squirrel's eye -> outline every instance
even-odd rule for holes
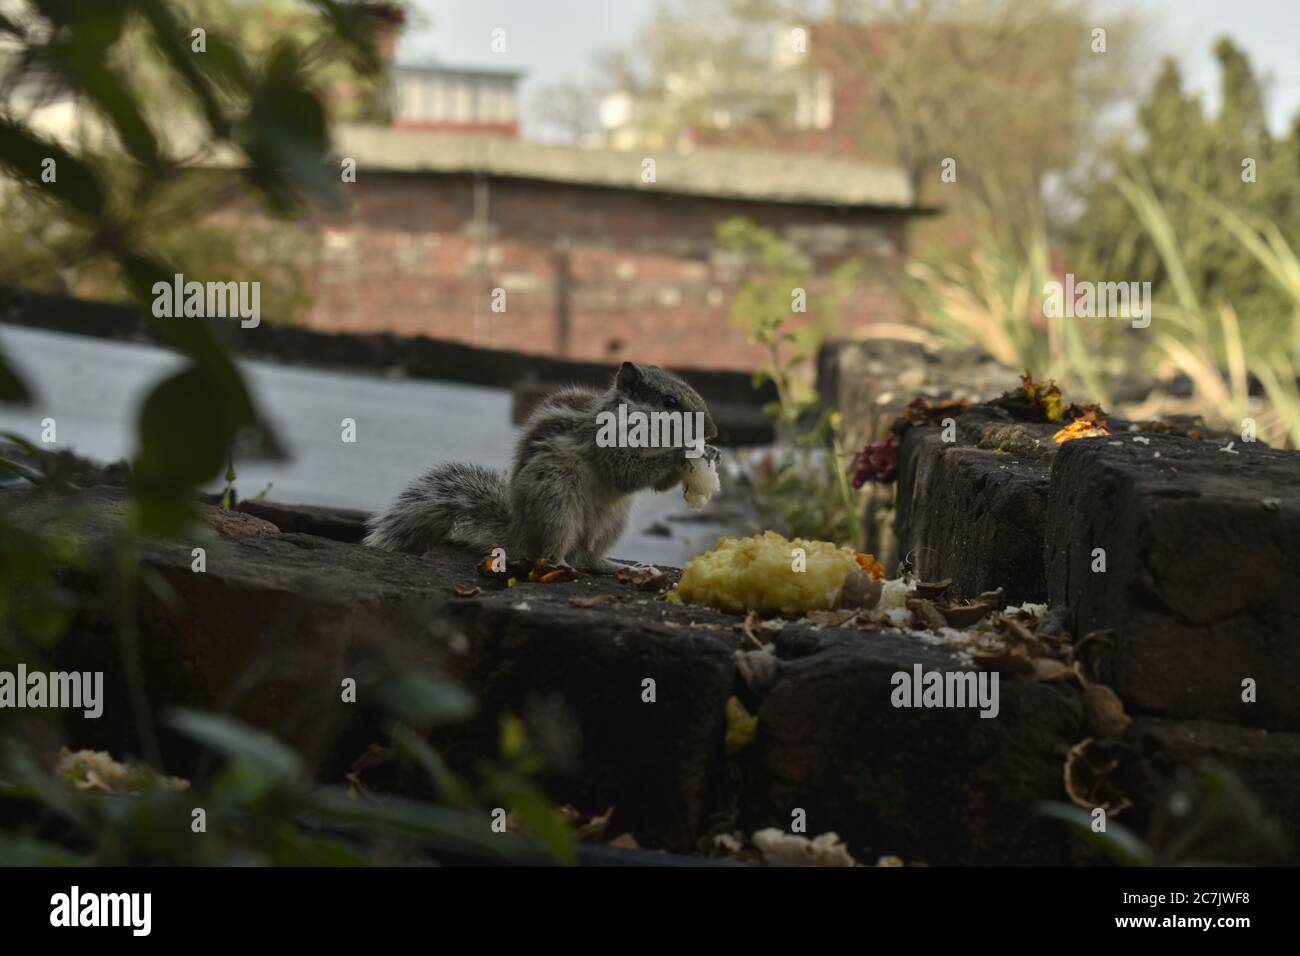
[[[673,409],[678,407],[679,403],[678,399],[673,396],[664,396],[663,403],[666,408]]]

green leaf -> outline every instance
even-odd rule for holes
[[[180,708],[167,715],[166,723],[182,734],[234,760],[247,761],[275,779],[285,782],[295,781],[301,778],[303,769],[298,755],[291,749],[270,735],[227,716]]]
[[[308,0],[312,5],[317,7],[333,26],[336,33],[347,46],[354,65],[364,73],[375,73],[383,64],[374,43],[374,33],[377,23],[374,14],[357,5],[347,5],[335,0]]]
[[[0,832],[0,867],[57,867],[86,865],[90,862],[87,858],[72,853],[61,846],[36,839]]]
[[[528,833],[540,842],[557,860],[566,865],[573,865],[576,861],[577,850],[575,838],[567,822],[541,793],[530,785],[519,782],[508,789],[504,795],[506,804],[512,813],[517,814]]]
[[[1146,843],[1121,824],[1108,819],[1106,833],[1097,833],[1092,828],[1092,814],[1082,808],[1073,805],[1056,802],[1040,802],[1036,808],[1039,815],[1064,822],[1072,829],[1096,845],[1120,864],[1131,866],[1144,866],[1153,864],[1153,853]]]
[[[333,838],[321,836],[312,836],[300,833],[294,833],[276,847],[273,853],[274,863],[279,866],[309,866],[313,867],[336,866],[369,866],[373,863],[369,857],[354,846]]]
[[[509,840],[491,830],[490,818],[486,813],[475,814],[433,806],[402,798],[386,797],[380,800],[366,800],[353,798],[340,788],[328,788],[312,792],[306,799],[306,808],[328,822],[380,829],[414,836],[433,846],[487,854],[504,860],[523,853],[528,848],[523,843]]]
[[[171,487],[191,488],[218,476],[225,462],[235,433],[227,409],[221,408],[210,382],[197,367],[192,366],[159,383],[146,398],[139,419],[139,435],[141,447],[136,474],[142,486],[162,484]]]
[[[207,51],[199,61],[200,65],[210,74],[214,82],[236,95],[247,95],[253,86],[253,75],[240,50],[225,37],[219,34],[209,33],[206,40]]]
[[[229,124],[208,79],[197,66],[189,43],[190,33],[173,14],[170,5],[164,0],[134,0],[135,7],[149,24],[157,45],[174,70],[178,73],[199,104],[213,133],[221,139],[228,138],[230,131]]]
[[[106,208],[105,193],[97,176],[90,167],[56,143],[38,137],[22,125],[0,117],[0,164],[9,169],[16,177],[41,190],[45,190],[76,212],[93,219],[102,217]],[[55,182],[46,183],[41,180],[46,159],[54,161]]]
[[[470,795],[465,783],[448,768],[440,755],[425,738],[404,724],[395,724],[389,732],[395,747],[403,754],[414,760],[425,772],[442,800],[460,808],[467,808],[470,803]]]
[[[435,727],[457,722],[472,716],[476,706],[473,696],[457,684],[439,674],[431,673],[405,674],[385,681],[376,688],[376,695],[387,711],[406,723],[421,727]]]
[[[49,55],[60,71],[75,83],[80,92],[100,109],[112,124],[128,152],[138,161],[148,167],[156,167],[160,160],[158,141],[138,105],[135,97],[121,77],[101,60],[86,56],[82,49],[70,43],[52,45]]]

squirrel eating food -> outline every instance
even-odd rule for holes
[[[477,465],[456,463],[434,467],[401,492],[390,508],[370,519],[365,544],[387,550],[420,554],[439,544],[461,545],[482,551],[499,546],[518,557],[543,558],[591,572],[613,573],[622,567],[604,556],[624,530],[635,493],[648,488],[664,492],[681,483],[691,461],[686,446],[605,441],[601,429],[613,421],[662,419],[665,412],[703,423],[699,450],[712,467],[720,453],[702,442],[718,434],[702,397],[682,379],[659,368],[624,362],[607,391],[575,386],[546,397],[525,421],[509,474]]]

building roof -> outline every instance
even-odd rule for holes
[[[689,153],[628,151],[561,146],[486,136],[463,135],[376,126],[346,124],[335,128],[335,151],[356,160],[359,169],[394,172],[445,174],[469,173],[579,185],[781,203],[908,209],[919,211],[909,179],[902,170],[816,156],[709,149]],[[642,180],[643,159],[655,159],[655,182]]]
[[[435,63],[437,64],[396,64],[391,68],[394,73],[415,74],[434,76],[478,76],[516,79],[525,75],[526,71],[521,69],[472,66]]]

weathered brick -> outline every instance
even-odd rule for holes
[[[1131,707],[1157,714],[1204,718],[1279,729],[1300,730],[1300,558],[1300,453],[1275,450],[1253,443],[1237,443],[1231,452],[1222,451],[1224,442],[1149,434],[1145,443],[1127,434],[1115,440],[1095,439],[1065,443],[1053,464],[1046,533],[1049,595],[1053,604],[1069,605],[1076,635],[1108,629],[1114,634],[1096,642],[1099,674]],[[1258,682],[1258,702],[1242,702],[1242,681],[1248,677]],[[1092,571],[1096,548],[1105,549],[1106,573]]]

